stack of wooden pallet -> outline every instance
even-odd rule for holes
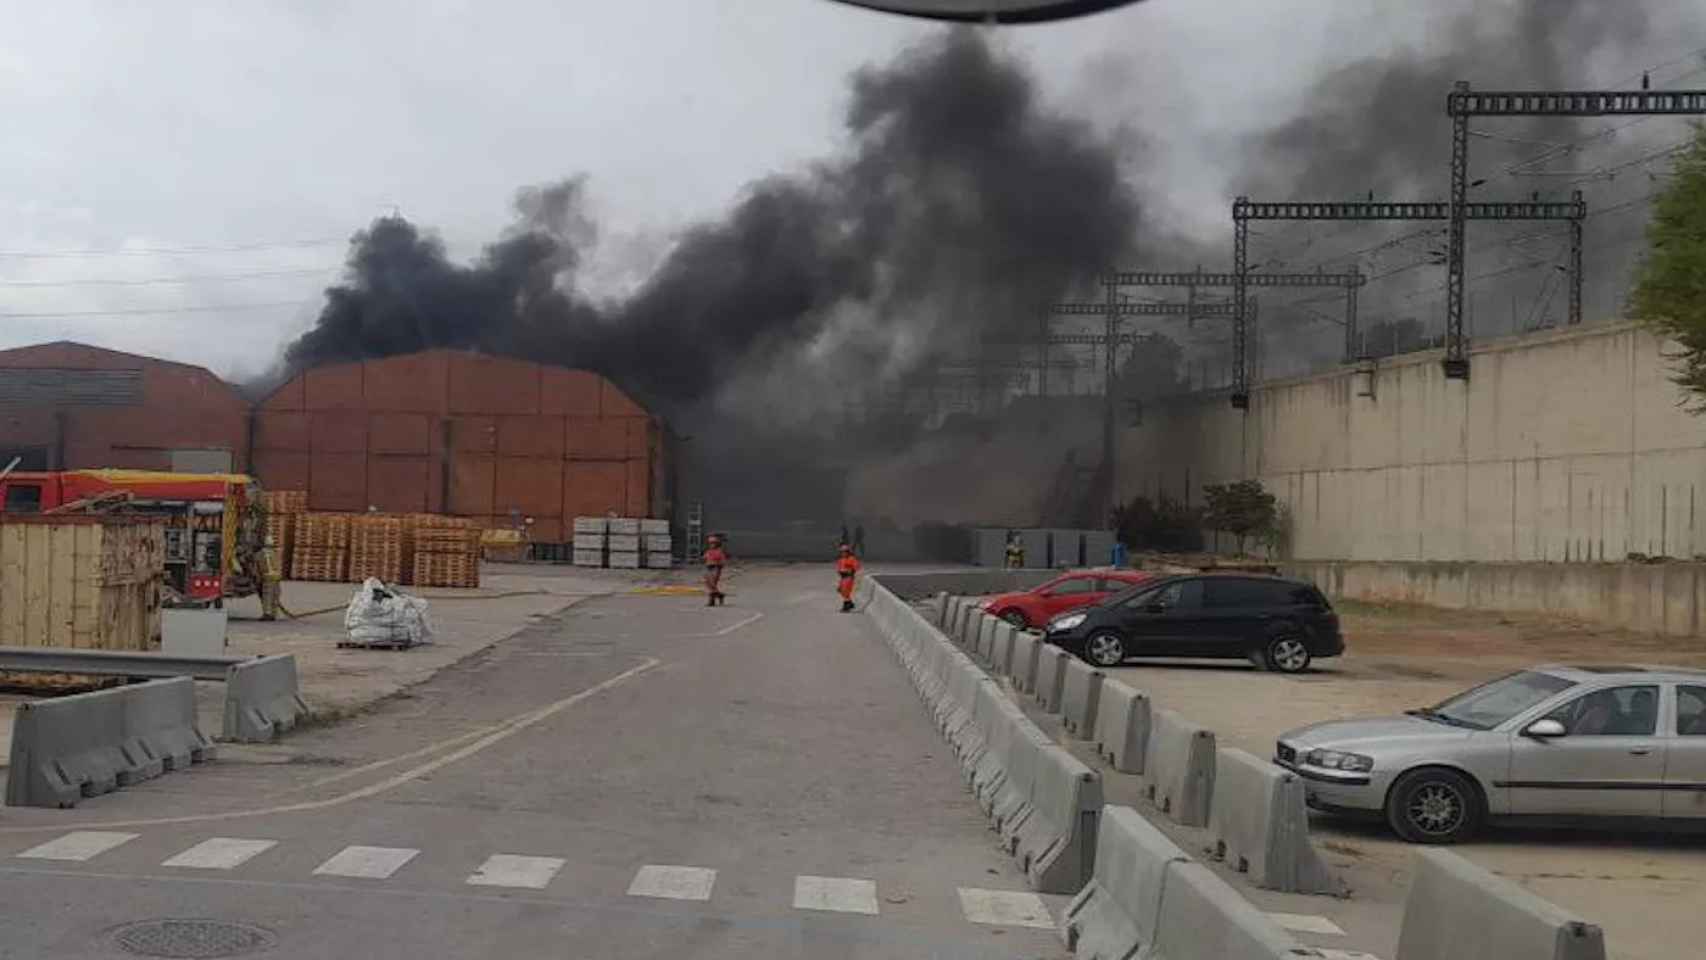
[[[369,577],[375,577],[389,584],[407,583],[412,551],[412,529],[406,518],[390,515],[361,515],[351,518],[348,569],[348,580],[359,583]]]
[[[289,578],[293,556],[295,517],[307,511],[307,491],[288,490],[284,491],[264,491],[262,501],[265,512],[265,535],[276,550],[276,555],[282,567],[281,574]]]
[[[348,578],[351,522],[352,516],[343,514],[305,512],[296,515],[295,519],[290,566],[290,577],[299,580],[342,581]]]
[[[418,586],[453,587],[479,587],[479,566],[482,532],[470,519],[432,515],[414,515],[416,519],[413,534],[414,553],[413,564],[413,583]]]

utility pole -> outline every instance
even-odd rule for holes
[[[1452,121],[1451,178],[1452,195],[1450,261],[1448,265],[1447,342],[1446,374],[1463,378],[1468,377],[1468,360],[1463,348],[1464,296],[1464,233],[1471,205],[1466,202],[1468,183],[1468,121],[1470,117],[1706,115],[1706,90],[1655,91],[1648,89],[1625,91],[1472,91],[1467,81],[1456,81],[1447,99],[1447,112]],[[1581,323],[1583,271],[1581,225],[1580,217],[1572,222],[1570,261],[1570,325]]]

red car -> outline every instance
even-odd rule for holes
[[[1113,594],[1153,579],[1152,574],[1130,570],[1102,569],[1071,571],[1029,591],[1000,594],[982,603],[983,610],[1019,627],[1042,628],[1053,618],[1067,611],[1095,605]]]

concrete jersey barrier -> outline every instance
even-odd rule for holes
[[[1153,946],[1160,923],[1164,882],[1169,865],[1191,860],[1186,853],[1129,806],[1104,806],[1099,827],[1091,881],[1075,896],[1060,918],[1060,931],[1067,948],[1080,960],[1126,960]]]
[[[1606,953],[1602,930],[1517,885],[1480,868],[1460,856],[1440,849],[1417,850],[1410,887],[1405,902],[1395,960],[1604,960]]]
[[[1261,888],[1296,893],[1341,894],[1345,890],[1310,842],[1303,783],[1296,774],[1235,748],[1220,748],[1217,752],[1215,786],[1208,826],[1215,845],[1215,856],[1236,871],[1248,874],[1252,883]]]
[[[309,711],[299,692],[297,665],[293,655],[278,655],[258,658],[230,667],[227,673],[222,735],[224,739],[242,742],[266,742],[293,728]]]
[[[1147,695],[1115,679],[1109,678],[1103,681],[1099,696],[1095,737],[1097,752],[1119,772],[1139,774],[1144,772],[1145,749],[1150,727],[1150,702]]]
[[[1302,957],[1320,957],[1319,951],[1304,948],[1276,922],[1202,864],[1194,861],[1168,864],[1161,897],[1160,915],[1154,954],[1169,960],[1298,960]]]
[[[979,631],[976,641],[976,651],[979,661],[985,664],[992,664],[993,660],[994,640],[996,628],[1001,621],[997,618],[986,615],[980,624]]]
[[[1081,740],[1094,740],[1100,693],[1106,674],[1074,656],[1065,660],[1065,670],[1062,682],[1061,708],[1064,728],[1069,735]]]
[[[1156,709],[1151,711],[1151,725],[1145,751],[1144,793],[1153,805],[1176,822],[1186,826],[1206,826],[1209,821],[1216,769],[1216,748],[1214,732],[1190,722],[1172,710]]]
[[[178,677],[19,705],[15,713],[5,801],[10,806],[72,807],[83,797],[100,795],[213,757],[214,746],[196,726],[193,679]]]
[[[1016,827],[1014,852],[1033,887],[1047,893],[1076,894],[1089,879],[1095,852],[1097,826],[1102,805],[1102,784],[1098,775],[1062,748],[1049,743],[1039,750],[1031,794],[1032,814]]]
[[[1072,656],[1053,644],[1039,643],[1038,662],[1036,673],[1035,698],[1047,713],[1060,713],[1067,659]]]
[[[997,624],[992,655],[992,669],[999,675],[1009,675],[1014,641],[1017,630],[1011,623],[1002,621]]]
[[[1019,692],[1030,694],[1035,691],[1040,641],[1036,635],[1023,631],[1014,631],[1008,675]]]

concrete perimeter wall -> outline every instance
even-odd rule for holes
[[[1472,349],[1472,377],[1467,382],[1444,379],[1436,350],[1382,360],[1368,376],[1352,369],[1258,385],[1247,415],[1231,409],[1224,393],[1193,395],[1150,405],[1141,424],[1122,433],[1118,480],[1123,497],[1162,492],[1200,504],[1202,484],[1255,476],[1289,508],[1293,522],[1286,555],[1296,560],[1528,562],[1621,561],[1630,553],[1687,558],[1706,553],[1706,422],[1683,409],[1661,341],[1633,324],[1623,323],[1488,341]],[[1484,595],[1478,578],[1461,587],[1464,598]]]
[[[1677,637],[1703,634],[1702,610],[1706,610],[1706,564],[1674,562],[1664,564],[1379,562],[1292,561],[1279,564],[1283,574],[1312,581],[1331,597],[1416,603],[1449,608],[1547,613]]]

